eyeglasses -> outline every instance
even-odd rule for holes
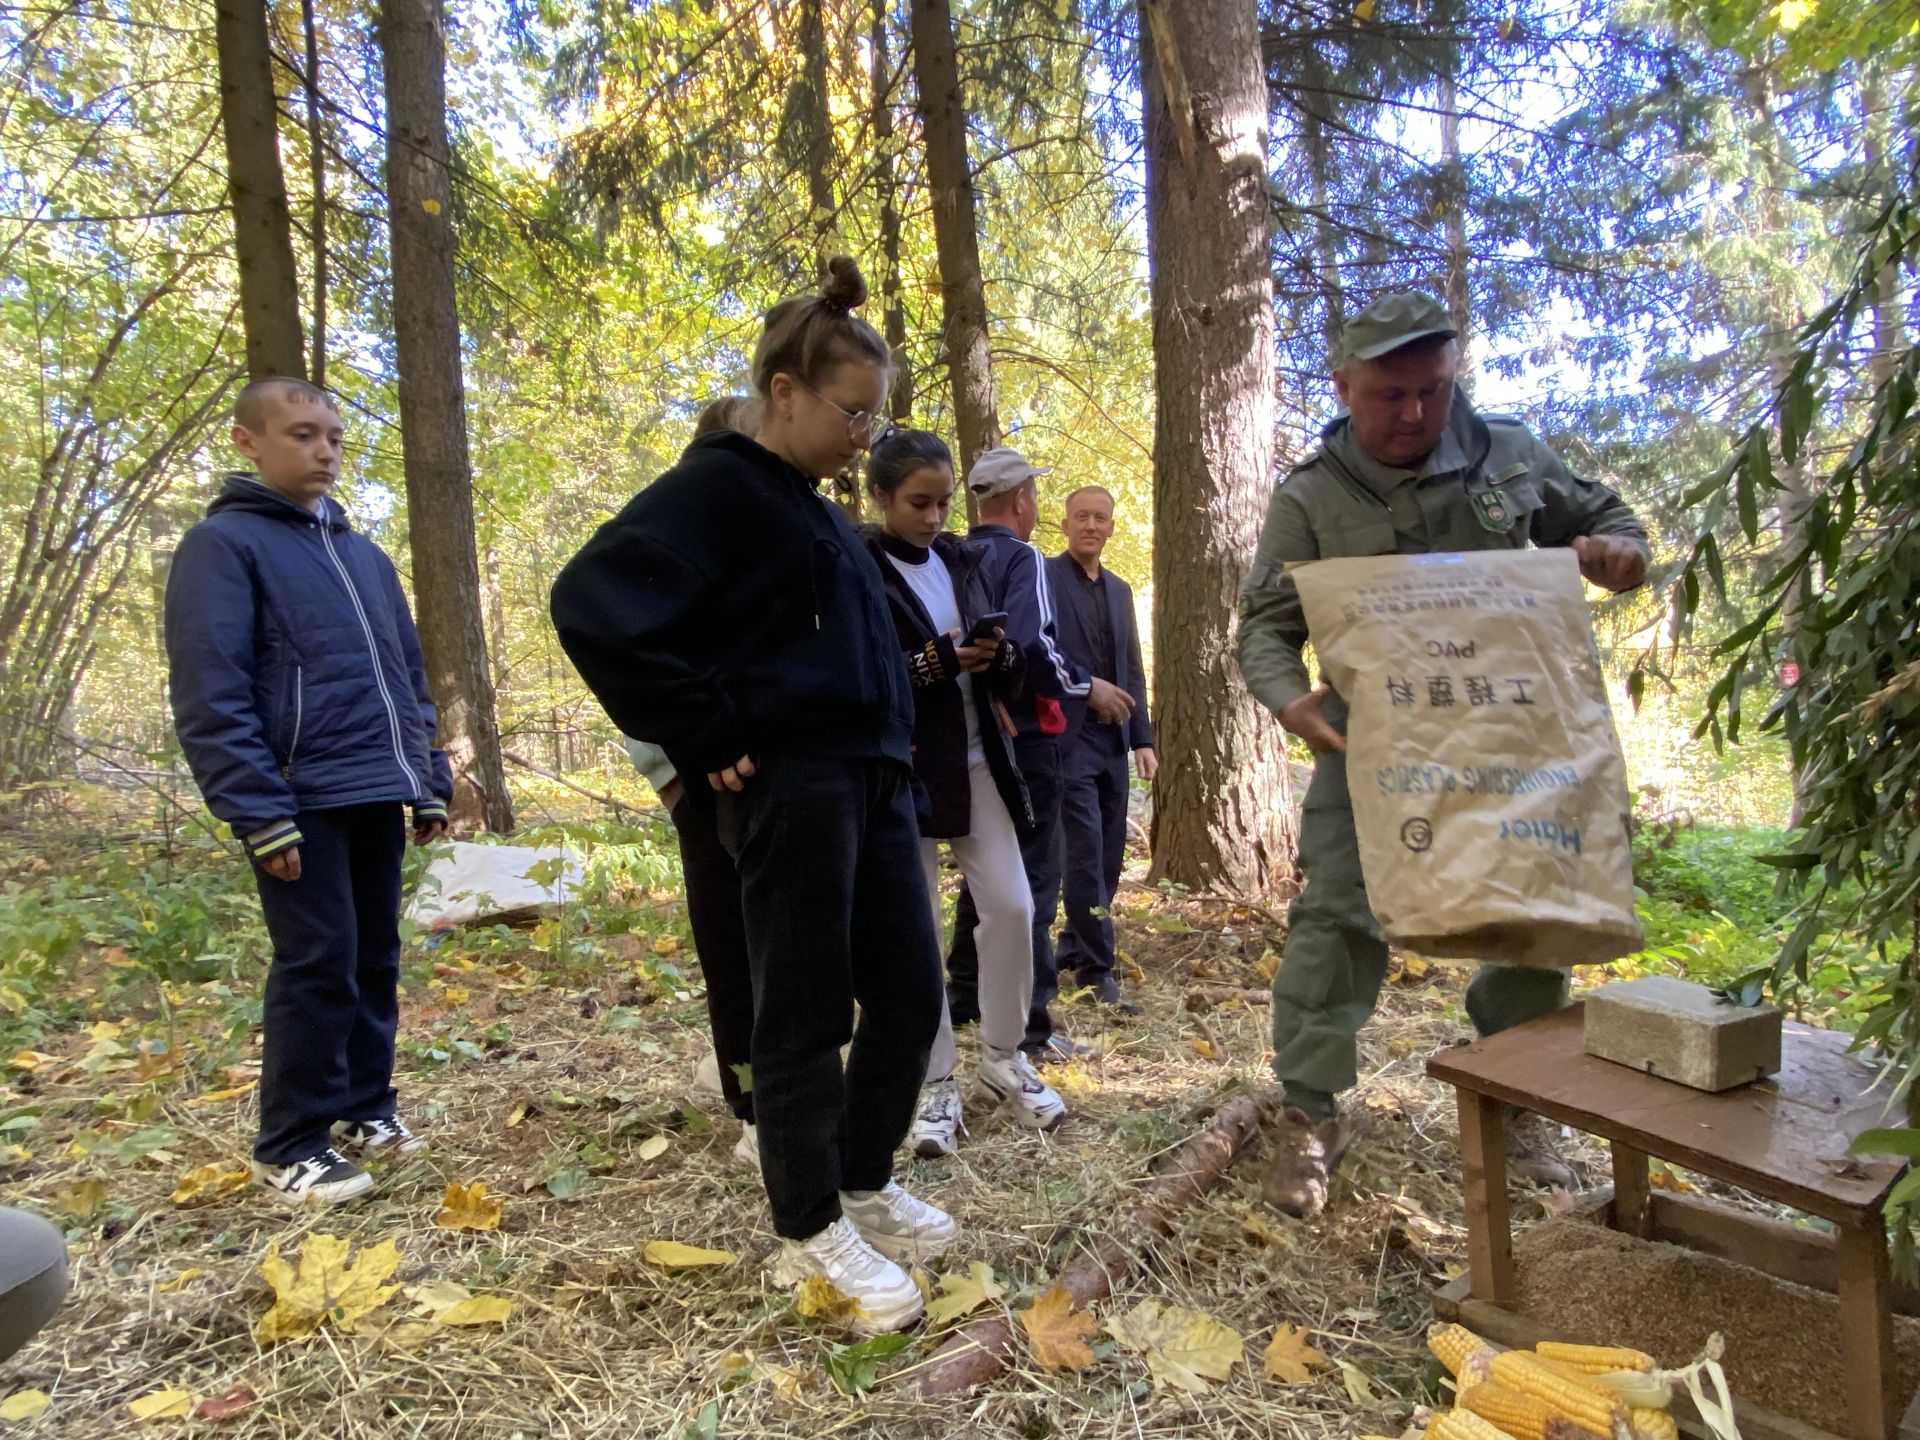
[[[865,449],[870,449],[891,434],[897,428],[888,416],[867,411],[850,412],[811,386],[795,377],[794,383],[839,412],[847,421],[847,432],[849,441]]]

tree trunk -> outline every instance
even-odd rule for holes
[[[1458,333],[1458,374],[1461,385],[1470,392],[1472,385],[1471,352],[1471,316],[1465,212],[1467,189],[1459,136],[1460,120],[1456,79],[1452,67],[1457,58],[1438,77],[1441,151],[1441,200],[1446,241],[1445,298],[1451,322]]]
[[[967,115],[958,70],[952,14],[948,0],[912,0],[912,44],[931,195],[942,297],[945,344],[963,476],[980,454],[1000,443],[1000,429],[995,403],[987,325],[988,315],[978,243],[975,192],[967,155]],[[970,521],[976,518],[976,503],[969,492],[967,500]]]
[[[1874,213],[1899,193],[1899,177],[1889,168],[1893,106],[1886,80],[1884,63],[1870,60],[1864,67],[1862,83],[1862,108],[1864,113],[1866,177],[1863,189],[1869,198],[1868,210]],[[1889,263],[1875,276],[1871,329],[1872,349],[1867,370],[1875,388],[1890,382],[1896,370],[1896,355],[1906,346],[1899,266]]]
[[[311,314],[311,381],[317,386],[325,386],[329,272],[326,212],[326,177],[323,120],[321,110],[315,0],[301,0],[305,64],[303,78],[308,141],[311,200],[312,295]]]
[[[286,186],[278,146],[277,105],[272,75],[267,0],[215,0],[215,28],[224,133],[249,377],[256,380],[272,376],[307,377]]]
[[[480,596],[456,296],[445,102],[445,37],[441,0],[386,0],[379,28],[388,122],[387,175],[390,219],[393,308],[402,439],[416,603],[429,683],[440,710],[440,737],[455,775],[450,815],[460,828],[511,831],[513,816],[502,763]]]
[[[1169,0],[1142,0],[1141,46],[1156,404],[1154,483],[1154,685],[1161,771],[1156,786],[1152,876],[1200,889],[1220,887],[1251,896],[1291,877],[1294,850],[1289,785],[1278,726],[1248,695],[1238,673],[1233,641],[1239,591],[1248,571],[1272,486],[1275,358],[1268,233],[1267,98],[1261,71],[1254,0],[1190,0],[1179,8],[1177,28]]]
[[[883,334],[893,358],[893,370],[888,412],[896,422],[904,422],[912,416],[913,382],[907,344],[901,259],[902,227],[896,180],[888,28],[889,0],[875,0],[871,17],[870,52],[872,90],[872,131],[876,158],[875,169],[883,259],[881,291],[882,297]]]

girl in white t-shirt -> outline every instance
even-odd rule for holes
[[[1024,659],[1000,628],[983,622],[994,610],[977,577],[984,548],[944,532],[956,486],[949,447],[929,432],[899,429],[873,446],[867,484],[882,513],[881,524],[862,529],[881,571],[887,600],[906,657],[916,710],[913,743],[913,767],[929,802],[921,814],[922,858],[939,924],[939,842],[947,842],[977,903],[982,1056],[976,1078],[997,1104],[1008,1104],[1018,1124],[1034,1130],[1051,1130],[1065,1118],[1066,1106],[1036,1075],[1022,1049],[1032,991],[1032,903],[1019,842],[1034,824],[1030,803],[1012,753],[1004,703],[1020,691]],[[944,1011],[909,1141],[922,1156],[951,1155],[964,1126],[951,1021]]]

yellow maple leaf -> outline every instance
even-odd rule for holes
[[[315,1232],[300,1247],[298,1271],[281,1256],[276,1246],[261,1261],[260,1272],[276,1293],[276,1303],[260,1320],[254,1333],[261,1344],[313,1335],[323,1322],[350,1334],[361,1319],[384,1303],[401,1287],[384,1284],[400,1264],[400,1253],[391,1239],[361,1250],[357,1258],[349,1263],[350,1242],[344,1238]]]
[[[447,1004],[453,1006],[464,1006],[470,1001],[470,992],[466,987],[456,986],[446,986],[443,992],[443,997]]]
[[[177,1390],[161,1390],[127,1403],[127,1409],[140,1421],[188,1418],[198,1398],[190,1392]]]
[[[501,1222],[506,1201],[504,1196],[488,1197],[486,1181],[476,1181],[466,1185],[450,1181],[445,1189],[441,1207],[434,1220],[435,1227],[455,1230],[482,1232],[498,1230]]]
[[[1203,1311],[1175,1306],[1163,1306],[1158,1299],[1147,1299],[1123,1316],[1110,1317],[1103,1328],[1123,1347],[1145,1358],[1156,1387],[1170,1387],[1196,1393],[1207,1391],[1210,1381],[1225,1380],[1243,1356],[1244,1342],[1240,1334]]]
[[[1305,1383],[1311,1378],[1310,1367],[1327,1364],[1326,1354],[1309,1344],[1310,1331],[1306,1327],[1283,1324],[1279,1326],[1273,1339],[1262,1353],[1266,1377],[1294,1384]]]
[[[699,1248],[668,1240],[656,1240],[646,1243],[641,1254],[646,1262],[665,1268],[684,1268],[731,1265],[737,1261],[737,1255],[725,1250]]]
[[[206,1204],[244,1188],[251,1182],[251,1172],[247,1169],[230,1170],[216,1163],[198,1167],[184,1174],[170,1197],[174,1205],[184,1207]]]
[[[1054,1286],[1040,1296],[1030,1308],[1016,1313],[1034,1359],[1045,1371],[1078,1370],[1093,1364],[1095,1357],[1087,1342],[1096,1333],[1097,1323],[1092,1315],[1075,1309],[1072,1297],[1062,1287]]]
[[[938,1277],[939,1294],[927,1303],[926,1316],[929,1325],[941,1325],[968,1314],[1003,1296],[1005,1290],[996,1282],[991,1265],[975,1260],[964,1275],[945,1274]]]
[[[1084,1070],[1076,1060],[1050,1068],[1047,1081],[1058,1092],[1064,1095],[1084,1096],[1096,1093],[1101,1089],[1101,1083],[1097,1077]]]
[[[92,1177],[69,1185],[56,1192],[54,1198],[55,1208],[72,1219],[83,1221],[90,1219],[100,1210],[108,1195],[108,1183],[103,1177]]]
[[[856,1318],[862,1311],[858,1301],[843,1294],[825,1276],[808,1275],[795,1292],[794,1308],[802,1318],[834,1320]]]
[[[20,1422],[34,1419],[50,1406],[50,1397],[43,1391],[36,1389],[23,1389],[8,1396],[0,1405],[0,1421]]]

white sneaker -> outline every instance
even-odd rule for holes
[[[897,1260],[929,1258],[947,1249],[957,1237],[959,1227],[947,1213],[912,1196],[892,1180],[882,1190],[870,1192],[842,1192],[840,1197],[843,1214],[869,1243],[883,1254]]]
[[[909,1275],[865,1240],[850,1218],[845,1215],[806,1241],[783,1240],[768,1270],[774,1284],[787,1288],[799,1285],[810,1275],[822,1275],[841,1293],[859,1304],[851,1325],[862,1334],[872,1335],[904,1329],[920,1317],[925,1307],[921,1293]]]
[[[362,1156],[382,1154],[411,1155],[421,1152],[427,1147],[425,1138],[413,1132],[397,1116],[347,1123],[341,1126],[337,1135],[338,1144],[345,1151]]]
[[[337,1204],[357,1197],[373,1189],[373,1177],[329,1146],[306,1158],[278,1166],[251,1161],[254,1182],[271,1193],[285,1205],[298,1207],[310,1202],[325,1205]]]
[[[694,1096],[722,1100],[724,1096],[717,1053],[710,1051],[705,1054],[696,1067],[691,1087]]]
[[[756,1125],[750,1122],[743,1122],[741,1136],[731,1151],[732,1157],[738,1162],[758,1174],[761,1168]]]
[[[1067,1108],[1057,1093],[1038,1078],[1024,1053],[1019,1051],[1003,1052],[984,1046],[977,1073],[981,1085],[999,1101],[1011,1103],[1016,1121],[1025,1128],[1044,1132],[1056,1127],[1067,1117]]]
[[[951,1078],[927,1083],[922,1089],[918,1110],[910,1127],[909,1143],[914,1153],[927,1159],[953,1155],[957,1148],[957,1135],[964,1130],[961,1090],[957,1080]]]

